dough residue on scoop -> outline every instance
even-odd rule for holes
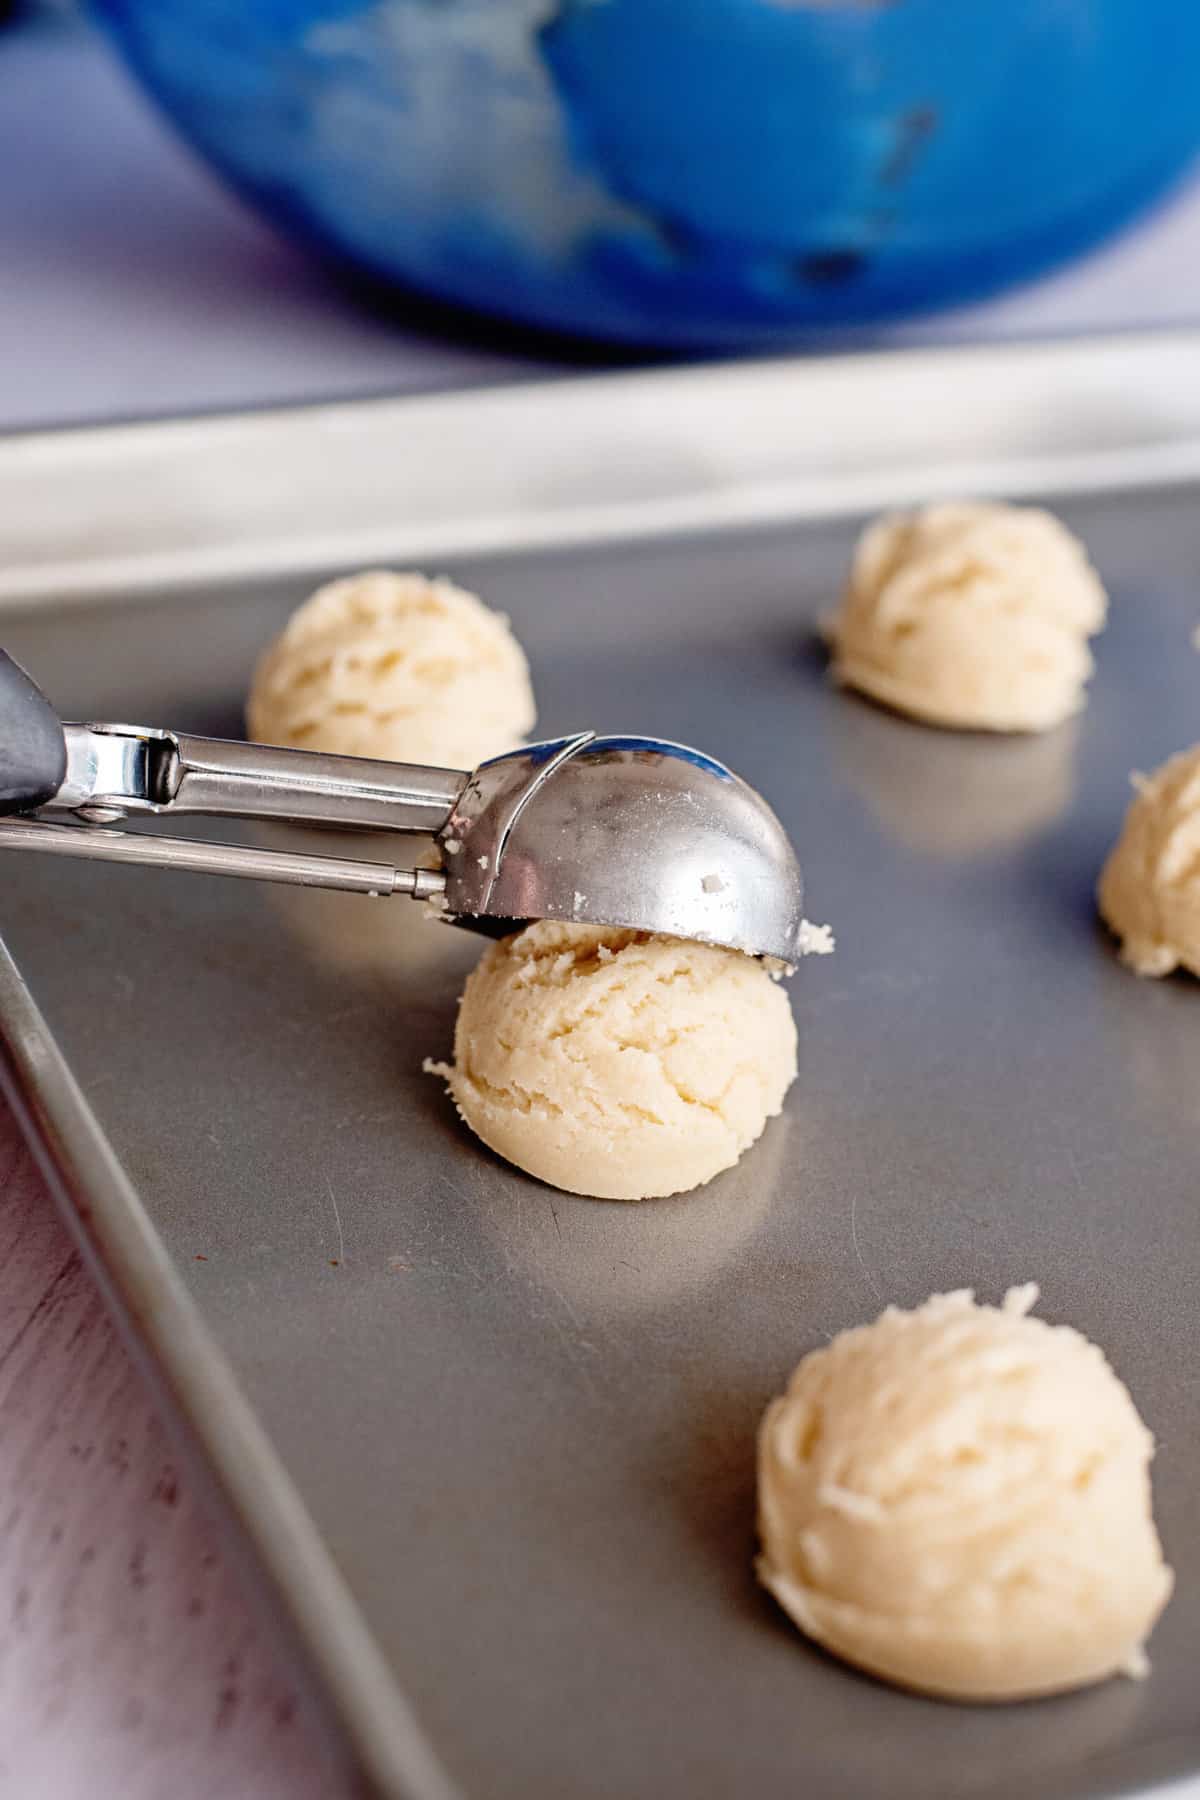
[[[980,502],[935,505],[913,513],[887,515],[872,524],[859,540],[841,607],[828,623],[835,678],[898,710],[932,724],[963,729],[1029,733],[1053,727],[1081,708],[1093,664],[1086,640],[1104,626],[1106,594],[1081,544],[1059,520],[1039,509]]]
[[[543,921],[492,945],[467,981],[458,1011],[453,1066],[426,1065],[444,1076],[462,1117],[485,1143],[514,1164],[555,1187],[592,1197],[634,1200],[686,1191],[733,1165],[780,1108],[796,1070],[796,1034],[787,995],[759,962],[737,951],[620,928]]]
[[[912,1313],[889,1308],[872,1324],[844,1332],[805,1358],[764,1416],[759,1439],[760,1578],[804,1632],[846,1660],[905,1687],[947,1697],[1000,1701],[1072,1689],[1118,1673],[1145,1673],[1144,1644],[1173,1587],[1152,1519],[1149,1474],[1153,1443],[1127,1391],[1098,1348],[1076,1331],[1027,1316],[1038,1292],[1032,1285],[1011,1291],[1001,1308],[977,1305],[970,1290],[935,1296]]]
[[[1122,944],[1122,959],[1140,975],[1163,976],[1181,966],[1200,976],[1200,745],[1173,756],[1150,775],[1133,776],[1135,791],[1119,837],[1104,866],[1097,888],[1101,915]]]
[[[247,729],[252,740],[278,745],[469,770],[523,741],[534,725],[535,709],[527,661],[505,618],[453,583],[412,573],[370,571],[324,585],[292,615],[280,637],[265,651],[256,670],[247,704]]]

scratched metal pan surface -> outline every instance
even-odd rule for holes
[[[1182,487],[1070,499],[1060,509],[1090,546],[1114,596],[1089,710],[1075,725],[1028,742],[938,734],[832,691],[813,637],[851,549],[854,520],[442,561],[512,618],[532,661],[546,734],[584,725],[696,741],[767,793],[801,850],[812,916],[836,927],[838,955],[803,967],[792,985],[802,1067],[784,1112],[740,1166],[693,1196],[632,1207],[567,1198],[504,1166],[468,1137],[421,1060],[448,1052],[457,994],[479,944],[392,903],[17,856],[4,861],[0,924],[19,968],[135,1193],[198,1331],[176,1386],[232,1377],[259,1433],[239,1464],[210,1404],[210,1446],[268,1554],[267,1488],[300,1503],[382,1661],[355,1677],[337,1609],[308,1606],[313,1546],[275,1567],[320,1667],[341,1670],[343,1708],[360,1740],[388,1724],[392,1679],[430,1752],[380,1787],[494,1800],[986,1797],[1181,1792],[1200,1762],[1200,1350],[1200,988],[1188,979],[1142,983],[1122,969],[1092,914],[1092,882],[1126,805],[1127,776],[1200,735],[1200,662],[1188,645],[1200,608],[1200,494]],[[754,1436],[761,1410],[802,1354],[882,1307],[968,1284],[990,1299],[1032,1278],[1046,1317],[1072,1321],[1106,1347],[1157,1435],[1156,1509],[1179,1588],[1152,1644],[1153,1676],[1029,1706],[972,1710],[903,1696],[841,1667],[804,1643],[754,1583]],[[9,610],[2,635],[65,712],[234,734],[254,654],[323,570],[110,603]]]

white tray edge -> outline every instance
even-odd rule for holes
[[[1200,477],[1200,330],[1052,342],[756,362],[544,381],[492,389],[0,437],[0,606],[87,599],[199,579],[266,576],[314,566],[340,567],[633,538],[851,513],[941,496],[1091,491],[1179,482]]]

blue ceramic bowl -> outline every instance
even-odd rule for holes
[[[1200,6],[1186,0],[97,0],[127,58],[185,135],[273,220],[322,250],[385,278],[482,311],[577,334],[665,346],[732,346],[783,340],[811,327],[843,326],[981,295],[1076,253],[1130,216],[1179,172],[1200,142]]]

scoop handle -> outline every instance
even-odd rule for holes
[[[16,661],[0,649],[0,815],[28,812],[44,804],[57,793],[66,775],[67,753],[62,724],[43,694]]]

